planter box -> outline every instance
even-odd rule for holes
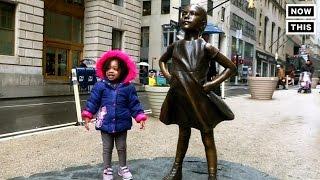
[[[145,86],[145,90],[147,93],[147,95],[152,112],[152,116],[155,117],[159,118],[162,104],[163,104],[165,98],[170,87],[151,86],[150,86]]]
[[[272,99],[273,94],[278,82],[278,77],[248,77],[249,91],[250,89],[251,96],[253,99],[257,99],[266,100]]]
[[[312,78],[312,82],[311,86],[312,88],[316,88],[316,87],[319,82],[319,78]]]

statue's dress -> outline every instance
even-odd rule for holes
[[[166,124],[177,124],[182,127],[186,127],[195,128],[205,132],[210,132],[219,123],[224,120],[231,120],[235,117],[232,112],[224,102],[212,92],[206,93],[203,88],[209,67],[209,61],[215,57],[219,53],[218,49],[210,55],[205,48],[206,43],[202,38],[190,41],[181,40],[177,41],[173,44],[173,48],[167,50],[172,57],[172,69],[169,71],[172,77],[170,81],[170,88],[161,109],[160,118],[161,121]]]

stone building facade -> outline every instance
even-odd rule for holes
[[[43,42],[43,28],[44,6],[44,2],[39,0],[32,0],[28,1],[24,0],[12,0],[10,1],[0,1],[1,13],[2,17],[0,31],[1,40],[0,41],[0,85],[3,86],[15,84],[24,85],[35,85],[42,84],[43,80],[42,74]]]
[[[82,59],[89,58],[95,61],[104,51],[112,49],[122,49],[129,53],[136,60],[140,59],[141,4],[140,0],[132,0],[128,1],[120,0],[58,0],[54,1],[48,0],[0,0],[0,29],[0,36],[5,38],[1,38],[0,43],[0,86],[33,85],[41,85],[47,83],[69,83],[69,78],[72,68],[78,66]]]

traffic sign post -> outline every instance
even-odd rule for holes
[[[72,69],[72,81],[74,93],[76,109],[77,118],[77,122],[76,125],[82,125],[83,123],[81,115],[81,110],[79,94],[78,82],[77,73],[76,69]]]

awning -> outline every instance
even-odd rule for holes
[[[218,26],[213,24],[214,23],[207,23],[207,25],[203,33],[211,34],[220,33],[224,33]]]

